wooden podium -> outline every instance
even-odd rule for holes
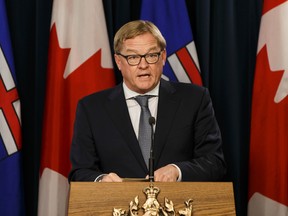
[[[143,189],[150,186],[150,182],[132,182],[112,183],[78,182],[71,182],[70,189],[68,212],[69,216],[87,215],[112,216],[114,208],[126,210],[124,211],[129,212],[129,204],[137,195],[139,198],[139,204],[140,208],[145,202],[147,197],[145,193],[143,193]],[[157,199],[162,207],[164,204],[164,199],[166,198],[172,201],[175,209],[176,215],[179,215],[178,210],[185,208],[185,202],[190,199],[192,199],[193,211],[192,216],[205,215],[213,216],[228,215],[236,215],[235,211],[233,187],[232,182],[179,182],[169,183],[153,182],[153,186],[160,189]],[[143,214],[142,209],[141,208],[139,215]]]

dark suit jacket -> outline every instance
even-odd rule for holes
[[[158,108],[154,141],[155,148],[154,152],[155,156],[155,169],[172,163],[177,165],[182,170],[182,181],[214,181],[219,180],[224,176],[226,169],[221,144],[221,135],[215,117],[210,97],[207,89],[195,85],[180,83],[174,83],[161,80],[159,95]],[[143,159],[139,145],[131,123],[129,114],[125,99],[122,85],[119,85],[114,88],[90,95],[79,101],[75,118],[73,139],[71,147],[71,155],[72,169],[69,176],[69,181],[94,181],[100,174],[113,172],[124,178],[143,178],[148,174],[148,170]]]

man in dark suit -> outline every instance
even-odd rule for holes
[[[125,178],[147,178],[148,172],[146,157],[142,151],[138,141],[140,134],[140,122],[141,108],[136,98],[140,95],[149,95],[148,104],[150,113],[156,120],[154,127],[154,155],[155,159],[154,164],[155,169],[154,176],[155,181],[217,181],[222,179],[225,174],[226,168],[222,148],[221,134],[214,113],[211,100],[207,89],[193,84],[175,83],[160,79],[166,59],[166,42],[157,27],[151,22],[138,20],[127,23],[116,33],[114,40],[115,61],[123,77],[123,82],[114,88],[95,93],[86,97],[79,101],[76,114],[73,139],[71,147],[71,155],[72,169],[69,176],[69,181],[87,181],[120,182]]]

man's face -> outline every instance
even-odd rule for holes
[[[166,50],[163,50],[161,53],[157,62],[153,64],[148,64],[144,58],[141,58],[140,64],[133,66],[129,65],[125,57],[116,54],[114,55],[115,61],[117,65],[123,76],[123,80],[129,89],[130,89],[141,94],[143,94],[153,89],[158,83],[161,77],[163,69],[166,59]],[[157,44],[157,42],[153,35],[148,33],[141,35],[137,36],[134,38],[124,41],[122,50],[119,52],[123,55],[142,55],[152,53],[158,53],[161,51]]]

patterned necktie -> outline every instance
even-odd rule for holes
[[[141,113],[140,117],[139,126],[138,140],[145,162],[148,168],[150,154],[151,142],[152,129],[149,123],[149,119],[151,116],[150,109],[149,111],[148,104],[148,99],[152,97],[154,97],[150,95],[145,95],[141,96],[138,96],[134,98],[138,103],[141,107]]]

